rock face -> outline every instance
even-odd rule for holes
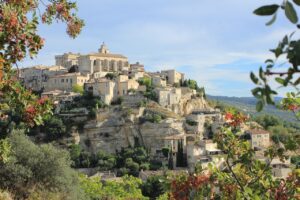
[[[129,107],[124,106],[114,107],[108,110],[102,110],[97,113],[96,120],[92,121],[85,125],[83,133],[80,136],[80,142],[86,144],[87,150],[95,153],[101,150],[111,153],[115,153],[122,148],[133,146],[138,143],[143,146],[149,151],[151,156],[156,156],[161,153],[163,148],[166,147],[171,148],[173,153],[177,151],[178,142],[182,142],[186,146],[188,137],[192,137],[195,139],[202,139],[207,130],[205,129],[211,130],[211,127],[207,128],[205,124],[210,121],[216,118],[215,114],[208,114],[210,109],[210,108],[204,98],[198,97],[187,96],[181,99],[180,103],[173,107],[172,111],[161,107],[157,104],[153,105],[150,103],[147,108]],[[158,123],[153,123],[145,120],[145,113],[150,113],[159,114],[166,118]],[[194,113],[196,109],[200,113]],[[201,112],[204,110],[208,111],[208,112]],[[184,149],[184,153],[188,150]]]
[[[153,123],[149,122],[139,123],[138,118],[141,110],[133,110],[130,115],[124,115],[127,111],[122,112],[118,111],[112,112],[109,115],[106,111],[101,114],[104,116],[98,116],[96,121],[91,122],[85,126],[84,133],[82,137],[86,137],[85,140],[89,140],[89,150],[95,153],[100,150],[103,150],[110,153],[114,153],[119,150],[123,147],[134,146],[137,141],[142,145],[143,145],[149,150],[152,155],[156,154],[156,150],[160,150],[164,147],[168,146],[168,140],[165,139],[171,136],[178,137],[182,136],[183,140],[185,132],[183,128],[183,121],[176,119],[167,119],[163,120],[159,123]]]
[[[187,96],[183,96],[180,101],[179,104],[175,105],[172,106],[172,110],[176,113],[184,116],[189,115],[192,111],[197,110],[207,110],[211,109],[206,101],[203,97],[192,97],[189,95],[185,95]]]

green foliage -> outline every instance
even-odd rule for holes
[[[144,148],[139,146],[140,147],[134,147],[122,148],[121,151],[117,151],[117,156],[116,163],[117,163],[116,167],[119,168],[118,173],[119,176],[126,174],[129,174],[134,176],[138,176],[139,172],[139,170],[143,168],[144,169],[149,167],[149,157],[147,152]]]
[[[140,79],[139,78],[138,82],[140,85],[144,85],[148,88],[149,88],[153,85],[152,84],[151,78],[144,77]]]
[[[268,129],[271,126],[275,126],[282,125],[282,121],[278,118],[274,116],[270,115],[262,115],[254,117],[254,121],[255,121],[260,124],[260,125],[264,127],[264,129]]]
[[[142,192],[144,196],[149,197],[152,199],[156,199],[157,198],[161,195],[165,193],[167,190],[165,181],[166,181],[164,176],[150,176],[142,185]]]
[[[169,156],[170,148],[166,147],[165,146],[162,150],[163,155],[166,157],[168,157]]]
[[[295,155],[297,156],[292,156],[291,159],[291,163],[295,165],[296,165],[297,169],[298,168],[300,167],[300,155]]]
[[[258,86],[252,90],[252,94],[258,99],[257,106],[257,111],[261,111],[266,104],[274,105],[276,103],[272,97],[278,93],[269,86],[270,79],[273,78],[280,86],[284,87],[288,87],[292,86],[296,91],[292,97],[288,95],[286,99],[298,99],[300,94],[298,87],[300,83],[300,78],[296,75],[300,72],[299,68],[300,62],[300,40],[294,38],[294,32],[290,34],[285,36],[279,43],[276,48],[272,49],[271,51],[274,55],[275,59],[267,59],[265,62],[265,67],[260,67],[259,71],[258,76],[251,72],[250,77],[253,82]],[[277,14],[281,8],[282,9],[287,19],[293,24],[299,27],[297,24],[298,20],[298,15],[296,10],[294,6],[300,6],[299,1],[295,0],[291,1],[287,0],[288,1],[283,1],[282,5],[274,4],[260,7],[254,11],[254,14],[264,16],[273,15],[272,19],[266,25],[270,25],[275,22]],[[284,71],[278,72],[273,69],[281,65],[276,63],[279,57],[282,57],[285,56],[288,64],[287,63]],[[287,110],[293,111],[298,119],[300,118],[300,101],[292,105]]]
[[[103,186],[99,177],[92,177],[88,178],[86,175],[80,174],[79,177],[80,182],[80,186],[83,190],[85,194],[86,197],[91,200],[100,200],[103,195],[102,186],[103,188]]]
[[[152,114],[148,114],[145,116],[145,120],[153,123],[160,123],[163,118],[161,115],[157,114],[156,114],[150,113]]]
[[[76,84],[74,86],[73,84],[72,90],[73,92],[83,94],[84,93],[84,89],[83,86]]]
[[[142,181],[138,178],[137,178],[130,176],[125,176],[122,178],[122,182],[108,181],[105,184],[103,188],[103,195],[102,199],[112,199],[117,200],[132,199],[143,200],[147,200],[148,198],[143,196],[140,187],[142,183]]]
[[[66,132],[66,127],[63,122],[61,118],[55,116],[51,116],[47,118],[46,117],[45,123],[42,127],[41,125],[41,131],[44,133],[46,133],[47,140],[50,141],[55,140],[64,136],[65,136]]]
[[[189,79],[188,80],[184,80],[184,82],[182,84],[183,87],[189,87],[190,89],[199,90],[200,88],[198,86],[197,81]]]
[[[104,76],[108,79],[113,80],[117,78],[119,76],[115,73],[108,73]]]
[[[124,101],[123,97],[118,97],[117,99],[111,102],[111,105],[122,105],[123,101]]]
[[[124,176],[121,181],[106,181],[103,185],[100,180],[100,179],[96,177],[94,178],[89,178],[84,175],[80,175],[80,185],[82,189],[83,189],[85,193],[87,198],[91,200],[109,200],[107,199],[118,200],[132,199],[141,200],[147,200],[148,198],[143,196],[140,188],[142,183],[140,179],[132,177],[133,176]]]
[[[39,146],[30,141],[24,134],[17,131],[12,133],[9,139],[11,146],[11,154],[10,158],[6,163],[2,163],[0,169],[0,188],[6,188],[19,197],[22,198],[30,194],[30,192],[36,189],[40,190],[62,192],[69,195],[70,199],[78,199],[81,194],[76,173],[70,167],[70,163],[69,154],[65,151],[57,149],[51,145],[48,144]]]
[[[4,139],[0,140],[0,163],[6,163],[9,159],[9,158],[11,151],[11,145],[8,140],[9,139]]]

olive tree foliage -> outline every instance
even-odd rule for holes
[[[9,158],[7,161],[0,164],[0,189],[6,189],[19,198],[25,198],[29,196],[34,192],[43,191],[42,193],[53,192],[58,193],[66,197],[64,199],[80,199],[82,196],[80,190],[78,177],[76,172],[70,167],[71,163],[68,152],[63,150],[58,149],[49,144],[39,145],[34,144],[22,131],[13,131],[11,135],[7,139],[11,146],[11,150]]]
[[[274,58],[268,59],[265,62],[265,66],[260,67],[258,77],[255,73],[251,72],[250,76],[252,81],[258,86],[252,90],[253,95],[258,99],[257,106],[257,110],[259,111],[263,109],[264,105],[269,104],[274,105],[275,103],[273,96],[277,95],[277,91],[271,88],[270,81],[273,80],[277,82],[281,87],[286,87],[291,88],[291,92],[287,93],[286,97],[282,100],[280,105],[283,109],[292,111],[299,120],[300,118],[300,92],[299,88],[300,80],[299,73],[300,75],[300,39],[295,37],[295,31],[286,35],[278,44],[276,48],[269,50],[274,54]],[[300,24],[298,24],[298,15],[296,10],[300,7],[300,0],[285,0],[278,4],[265,5],[255,10],[254,13],[259,16],[272,16],[270,21],[265,24],[269,26],[275,22],[279,12],[283,12],[290,23],[295,24],[295,29],[300,28]],[[279,63],[279,59],[285,59],[285,63]]]

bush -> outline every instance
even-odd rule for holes
[[[56,140],[57,139],[63,137],[66,133],[66,127],[63,122],[61,118],[54,116],[48,117],[50,118],[45,119],[44,125],[41,127],[41,131],[45,133],[46,133],[46,137],[48,141]]]
[[[83,94],[84,93],[84,89],[83,86],[76,84],[74,86],[73,84],[72,90],[73,92]]]
[[[117,99],[111,102],[111,105],[122,105],[123,101],[124,101],[123,97],[118,97]]]
[[[169,155],[170,149],[168,147],[164,147],[163,149],[162,147],[162,152],[165,157],[168,157]]]
[[[142,185],[142,191],[143,195],[151,198],[152,199],[157,199],[160,195],[164,194],[167,190],[166,189],[165,177],[161,176],[150,176]]]
[[[52,191],[61,192],[69,196],[69,199],[80,199],[77,197],[81,196],[77,174],[74,170],[70,168],[71,163],[68,152],[57,149],[53,146],[48,144],[39,146],[30,141],[24,134],[19,131],[14,131],[9,138],[11,145],[12,151],[9,161],[0,165],[0,188],[6,188],[13,192],[17,199],[23,199],[29,195],[33,190],[40,189],[47,191]]]

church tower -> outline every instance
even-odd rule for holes
[[[105,54],[109,54],[109,50],[105,44],[104,42],[103,42],[99,50],[98,49],[99,53]]]

